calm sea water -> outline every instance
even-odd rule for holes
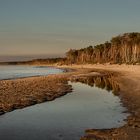
[[[64,140],[79,140],[82,135],[84,135],[84,130],[92,128],[111,128],[118,127],[124,125],[124,120],[129,115],[123,112],[127,110],[122,106],[118,97],[113,95],[112,92],[109,92],[103,89],[100,89],[96,87],[91,87],[85,84],[79,83],[73,83],[69,82],[73,88],[73,92],[66,95],[60,98],[58,98],[53,101],[48,102],[17,110],[14,111],[1,116],[0,117],[0,139],[5,140]],[[60,70],[49,68],[43,68],[26,67],[27,71],[21,67],[16,69],[20,76],[26,75],[26,72],[30,76],[34,74],[37,75],[39,74],[42,75],[49,70],[60,72]],[[14,78],[17,74],[14,70],[10,73],[7,68],[7,72],[3,71],[3,72],[8,74],[14,73]],[[12,78],[11,76],[7,76],[8,78]],[[14,69],[13,67],[10,69]]]
[[[0,77],[1,81],[3,79],[10,79],[19,78],[33,76],[39,76],[44,75],[55,74],[62,73],[63,71],[63,70],[51,67],[42,67],[36,66],[38,67],[34,66],[0,66]]]

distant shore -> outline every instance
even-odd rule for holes
[[[99,139],[111,140],[112,139],[121,140],[128,139],[126,140],[140,139],[140,83],[140,65],[112,65],[106,64],[104,65],[79,65],[59,66],[56,67],[60,68],[64,68],[68,70],[73,69],[76,71],[68,71],[70,72],[55,75],[36,77],[30,77],[21,79],[7,80],[0,80],[0,114],[11,111],[15,109],[21,108],[42,102],[54,100],[56,98],[66,94],[72,91],[72,86],[68,85],[68,81],[72,76],[91,75],[96,75],[96,73],[103,74],[101,73],[107,74],[114,73],[115,79],[119,84],[120,90],[120,97],[123,103],[123,105],[127,107],[131,115],[128,119],[128,123],[124,126],[120,128],[103,130],[86,130],[86,135],[80,140],[91,140],[96,138]]]

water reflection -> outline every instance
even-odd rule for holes
[[[111,91],[116,95],[118,95],[118,93],[120,89],[119,90],[119,85],[115,80],[114,76],[112,75],[98,75],[94,76],[86,76],[76,77],[72,77],[70,80],[73,82],[80,82],[88,85],[92,87],[96,86],[97,87],[102,89],[106,89],[107,91]]]
[[[43,140],[79,140],[82,135],[84,135],[85,130],[94,128],[97,129],[103,129],[110,128],[119,127],[125,124],[124,118],[125,120],[129,114],[121,113],[127,110],[123,107],[121,105],[119,97],[113,95],[112,92],[107,92],[111,90],[115,91],[120,89],[117,84],[112,77],[108,76],[91,76],[89,77],[83,76],[81,77],[73,77],[69,83],[73,87],[73,91],[65,96],[64,96],[53,101],[40,104],[11,112],[4,115],[0,117],[0,138],[3,140],[23,140],[27,139],[36,140],[40,139]],[[108,91],[102,90],[103,88],[108,89]]]

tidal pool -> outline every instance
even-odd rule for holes
[[[66,95],[60,98],[58,98],[53,101],[47,102],[22,109],[16,110],[1,116],[0,117],[0,139],[5,140],[63,140],[79,140],[82,135],[83,137],[85,129],[99,128],[97,129],[110,128],[119,127],[125,124],[124,118],[125,120],[129,114],[123,113],[127,109],[123,107],[120,101],[119,97],[112,94],[112,91],[108,91],[104,89],[96,87],[95,84],[91,86],[80,82],[69,82],[73,88],[73,92]]]

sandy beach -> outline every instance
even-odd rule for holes
[[[108,140],[139,140],[140,138],[140,66],[136,65],[83,65],[85,66],[79,65],[81,66],[74,66],[72,67],[79,68],[87,68],[99,70],[105,70],[113,72],[118,72],[118,76],[116,76],[116,80],[119,84],[120,90],[120,97],[124,106],[126,106],[131,114],[128,118],[127,123],[126,125],[120,128],[105,130],[94,130],[96,129],[90,130],[86,130],[86,136],[80,139],[83,140],[94,140],[98,139]]]
[[[140,138],[140,81],[140,65],[111,65],[105,64],[107,65],[83,65],[61,66],[56,67],[63,68],[70,68],[76,71],[71,71],[66,73],[54,75],[38,77],[32,77],[19,79],[9,80],[0,80],[0,114],[2,114],[10,111],[28,106],[39,103],[52,100],[56,98],[66,94],[72,91],[72,86],[68,85],[68,81],[71,77],[76,76],[76,77],[87,76],[93,75],[94,76],[106,74],[106,75],[110,74],[114,74],[114,79],[119,85],[120,90],[119,95],[122,101],[123,105],[127,107],[128,110],[131,114],[128,118],[126,125],[120,128],[101,130],[95,130],[94,128],[91,130],[86,130],[85,136],[81,140],[118,140],[139,140]]]
[[[0,83],[0,114],[2,114],[10,111],[28,106],[39,103],[47,101],[50,101],[65,94],[69,92],[71,92],[72,89],[70,85],[67,84],[67,81],[65,77],[61,77],[61,78],[54,75],[53,76],[49,76],[45,77],[46,76],[38,77],[33,77],[25,78],[10,80],[1,80]]]

